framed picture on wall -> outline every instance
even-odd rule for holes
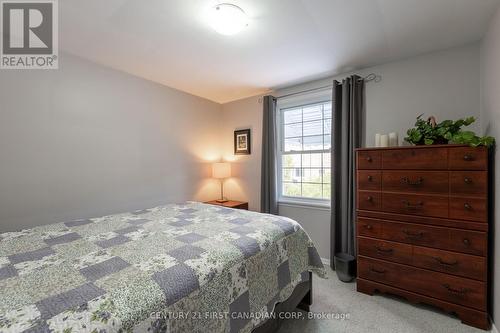
[[[251,134],[250,129],[245,129],[243,130],[238,130],[234,131],[234,154],[237,155],[247,155],[251,154]]]

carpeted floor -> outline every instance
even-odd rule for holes
[[[313,286],[313,301],[312,312],[317,314],[328,313],[349,314],[348,319],[303,319],[287,320],[280,329],[278,333],[333,333],[338,332],[361,333],[388,333],[392,332],[399,333],[430,332],[455,333],[466,332],[470,333],[479,332],[486,332],[462,324],[456,317],[450,316],[435,309],[427,306],[414,305],[396,298],[378,295],[370,296],[356,292],[356,283],[343,283],[338,280],[334,272],[328,266],[329,280],[323,280],[314,275]]]

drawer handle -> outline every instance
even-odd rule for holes
[[[424,203],[422,201],[418,202],[414,205],[412,205],[409,201],[405,200],[402,201],[402,202],[405,206],[406,209],[411,210],[417,210],[423,208]]]
[[[408,230],[403,230],[403,232],[406,236],[407,238],[414,239],[420,239],[424,236],[424,232],[419,232],[413,233]]]
[[[449,284],[443,284],[442,286],[449,292],[456,296],[460,296],[462,297],[466,295],[466,294],[471,290],[466,288],[456,289],[452,288]]]
[[[373,178],[370,174],[367,178],[370,183],[373,179]]]
[[[470,154],[465,154],[463,157],[464,160],[467,161],[472,161],[474,160],[474,156]]]
[[[380,247],[376,247],[377,252],[380,254],[386,254],[388,255],[393,253],[393,249],[385,249]]]
[[[386,270],[378,270],[374,268],[372,268],[371,266],[370,271],[378,274],[385,274],[386,272]]]
[[[373,157],[369,156],[367,157],[366,158],[367,163],[368,162],[372,162],[372,158]]]
[[[470,246],[471,243],[469,239],[465,238],[463,240],[464,245],[469,246]]]
[[[368,224],[363,226],[368,230],[372,230],[373,227],[370,225]]]
[[[404,177],[402,178],[401,179],[401,183],[413,186],[418,186],[422,184],[424,180],[422,177],[419,177],[417,180],[413,181],[408,178],[409,177]]]
[[[472,206],[468,203],[464,203],[464,208],[467,210],[472,210]]]
[[[369,202],[373,202],[373,197],[371,196],[367,196],[366,200]]]
[[[433,257],[433,259],[437,261],[440,264],[446,266],[454,266],[458,264],[458,261],[454,260],[456,261],[451,262],[447,262],[438,257]]]
[[[472,179],[468,177],[466,177],[465,176],[464,181],[466,184],[471,184],[472,183]]]

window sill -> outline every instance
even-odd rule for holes
[[[282,206],[300,208],[319,210],[330,211],[331,209],[330,205],[326,203],[307,202],[303,201],[285,200],[280,200],[277,205]]]

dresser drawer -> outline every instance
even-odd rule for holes
[[[488,166],[488,153],[486,148],[482,147],[460,147],[456,148],[449,148],[449,170],[487,170]]]
[[[485,281],[487,273],[486,264],[486,258],[465,254],[417,246],[413,246],[413,257],[411,263],[414,266],[442,272],[460,276],[477,280]]]
[[[357,176],[357,188],[360,190],[365,190],[380,191],[381,189],[381,172],[379,171],[363,170],[365,171],[358,171]]]
[[[376,151],[358,151],[357,154],[357,168],[360,169],[380,169],[381,167],[381,153]]]
[[[455,219],[474,221],[481,222],[487,222],[487,200],[485,199],[474,198],[456,197],[450,197],[450,218]]]
[[[358,265],[359,275],[361,278],[378,282],[432,297],[481,310],[486,310],[486,284],[483,282],[454,276],[399,264],[387,262],[375,259],[367,258],[360,256]]]
[[[392,192],[412,192],[419,193],[442,194],[448,194],[449,188],[449,172],[429,171],[383,171],[382,176],[382,190]]]
[[[394,223],[384,223],[382,228],[382,232],[386,239],[424,246],[478,255],[485,256],[487,249],[487,242],[485,233],[448,228],[440,227],[425,226],[416,224]]]
[[[416,148],[414,149],[394,149],[382,151],[382,169],[391,169],[434,170],[446,170],[448,166],[448,148]]]
[[[384,221],[382,224],[382,238],[394,241],[437,248],[450,248],[449,239],[449,229],[447,228],[435,227],[409,223]]]
[[[459,229],[398,222],[359,217],[357,221],[358,235],[366,237],[378,238],[384,240],[440,249],[481,256],[486,256],[487,250],[487,234],[483,232],[472,231]]]
[[[451,195],[457,194],[458,195],[466,195],[486,197],[488,189],[487,180],[488,182],[488,176],[486,171],[451,171],[450,174],[450,189]]]
[[[364,237],[357,237],[358,247],[358,253],[362,256],[386,260],[392,262],[405,264],[464,277],[482,281],[485,281],[487,272],[486,269],[486,258],[477,256],[431,248]]]
[[[400,263],[407,263],[411,262],[412,258],[412,245],[381,240],[363,237],[358,237],[358,253],[363,256],[382,259]]]
[[[379,192],[365,191],[358,191],[357,194],[357,208],[361,210],[375,210],[379,211],[381,208],[381,193]]]
[[[357,235],[360,236],[373,237],[378,238],[382,237],[382,231],[383,223],[377,220],[372,219],[358,218],[357,221],[356,225],[357,229]]]
[[[434,196],[391,193],[382,192],[382,210],[386,212],[404,214],[446,218],[448,217],[448,212],[449,200],[447,196]]]

